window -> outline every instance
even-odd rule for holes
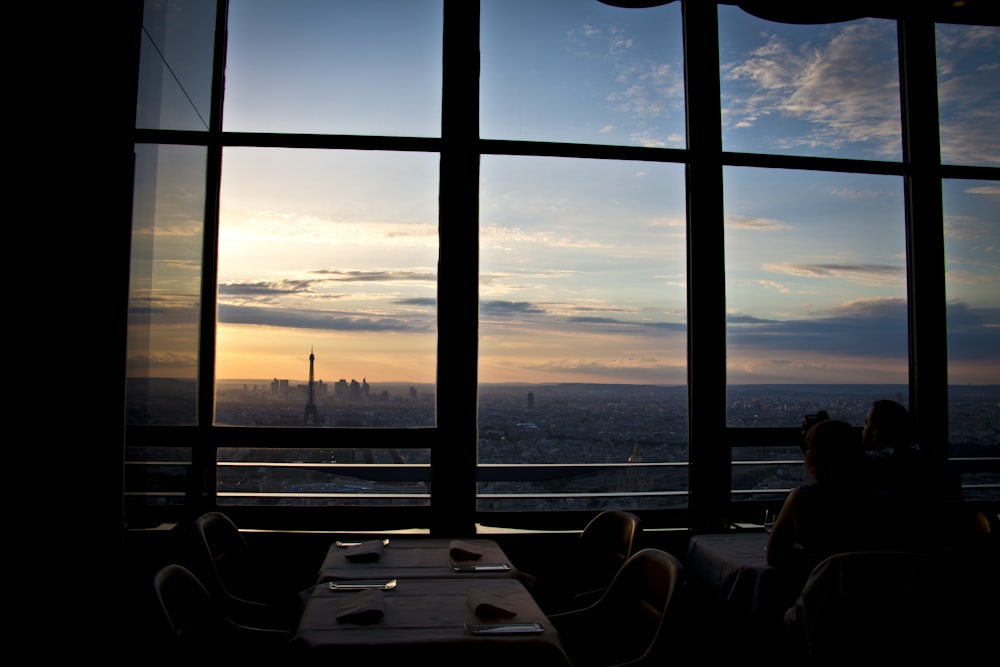
[[[959,10],[924,16],[851,16],[812,23],[757,11],[758,4],[671,2],[655,8],[623,9],[596,2],[398,0],[283,3],[146,3],[138,76],[127,364],[126,517],[133,524],[175,519],[191,507],[216,504],[239,510],[242,526],[323,529],[325,509],[365,529],[467,530],[470,526],[579,527],[579,515],[614,506],[639,511],[650,528],[717,527],[750,517],[802,480],[799,425],[803,415],[821,409],[859,425],[872,398],[894,397],[909,405],[926,436],[961,466],[968,494],[998,501],[995,288],[997,154],[996,26],[961,22]]]

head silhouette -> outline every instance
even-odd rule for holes
[[[901,449],[913,445],[913,432],[910,414],[904,406],[893,400],[884,399],[874,401],[866,415],[862,438],[866,450],[878,450]]]
[[[852,483],[863,479],[866,474],[868,461],[859,438],[854,428],[847,422],[840,420],[826,420],[816,424],[807,432],[805,440],[806,445],[805,464],[811,475],[817,482]]]

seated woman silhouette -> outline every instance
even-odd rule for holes
[[[805,466],[814,481],[791,490],[770,533],[767,549],[767,564],[785,568],[795,568],[803,578],[820,562],[831,555],[848,551],[891,549],[898,545],[896,512],[894,503],[886,492],[872,484],[873,463],[864,450],[859,434],[849,423],[839,420],[826,420],[813,425],[806,434]]]

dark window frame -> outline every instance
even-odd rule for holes
[[[585,520],[578,512],[476,512],[477,448],[478,227],[467,222],[478,217],[479,160],[482,155],[548,156],[678,163],[685,165],[688,237],[688,316],[689,508],[641,513],[649,527],[684,527],[696,530],[721,529],[758,505],[731,501],[732,448],[797,443],[798,429],[751,429],[726,427],[726,344],[722,188],[722,169],[732,166],[900,175],[905,188],[911,413],[928,441],[942,444],[938,456],[947,457],[947,367],[943,223],[941,184],[944,179],[1000,180],[1000,169],[940,164],[934,20],[957,20],[945,10],[906,10],[906,16],[877,15],[898,20],[904,153],[901,163],[736,153],[722,151],[717,4],[721,3],[683,1],[687,135],[686,149],[661,149],[480,139],[479,134],[478,55],[480,19],[478,2],[444,0],[442,122],[440,138],[222,132],[221,117],[227,0],[219,0],[211,117],[208,132],[133,129],[131,143],[198,145],[208,149],[199,364],[199,423],[192,427],[127,426],[126,446],[191,446],[193,454],[187,473],[190,481],[184,503],[145,509],[146,522],[179,520],[217,506],[214,490],[216,454],[219,447],[331,447],[322,429],[283,429],[276,445],[274,429],[213,426],[218,203],[223,147],[240,146],[432,152],[440,155],[439,268],[439,348],[450,352],[437,358],[437,427],[379,430],[378,441],[405,441],[407,447],[426,447],[433,453],[431,505],[420,508],[351,508],[231,507],[239,525],[279,529],[332,529],[339,525],[363,525],[371,529],[423,527],[438,535],[474,533],[476,523],[539,529],[576,528]],[[338,447],[372,446],[371,429],[337,429]],[[969,21],[993,25],[989,10],[982,10]],[[972,465],[995,470],[995,459]]]

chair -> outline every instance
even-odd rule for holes
[[[601,596],[624,563],[641,548],[642,529],[641,520],[634,514],[619,510],[605,510],[594,517],[582,530],[576,543],[568,548],[562,568],[555,574],[538,582],[538,602],[548,614],[589,606]]]
[[[872,551],[842,553],[827,558],[813,569],[795,605],[786,611],[784,619],[795,663],[817,667],[854,663],[871,664],[926,664],[933,658],[960,662],[977,659],[983,643],[996,629],[995,599],[998,594],[996,545],[985,540],[933,553]]]
[[[209,592],[217,601],[224,613],[238,623],[255,627],[294,630],[301,615],[303,603],[298,591],[285,587],[272,571],[274,565],[269,565],[252,550],[234,522],[220,511],[206,512],[195,519],[193,527],[193,547],[197,571]]]
[[[255,664],[265,658],[277,657],[285,654],[292,633],[280,630],[249,627],[238,624],[226,617],[201,581],[189,569],[177,564],[171,564],[159,569],[154,578],[155,594],[175,643],[174,656],[178,664],[206,662],[212,659],[224,659],[235,662],[243,658]]]
[[[668,660],[682,664],[685,656],[683,602],[686,595],[686,580],[682,564],[677,558],[659,549],[647,548],[641,550],[626,561],[602,596],[589,607],[549,615],[549,619],[558,631],[573,667],[607,667],[619,665],[637,666],[659,664],[668,664]]]

